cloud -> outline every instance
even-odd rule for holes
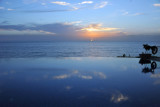
[[[122,15],[128,15],[129,13],[130,12],[126,12],[122,13]]]
[[[153,4],[153,6],[158,7],[160,7],[160,4]]]
[[[113,39],[117,40],[117,36],[119,38],[122,36],[126,36],[127,34],[126,32],[122,31],[119,30],[122,28],[108,27],[102,27],[102,24],[91,24],[86,27],[84,27],[80,30],[83,32],[83,38],[89,39],[89,40],[93,41],[97,40],[95,41],[105,41],[110,39],[115,40]]]
[[[94,2],[92,1],[84,1],[80,3],[77,4],[92,4]]]
[[[53,12],[61,12],[70,11],[74,11],[76,9],[66,9],[60,10],[62,9],[58,10],[30,10],[24,11],[22,12],[33,13],[40,13]]]
[[[11,40],[17,41],[15,40],[22,41],[26,40],[29,41],[88,41],[92,39],[98,41],[151,41],[149,40],[155,41],[159,41],[160,39],[159,33],[155,34],[141,35],[129,35],[125,32],[120,30],[124,30],[123,29],[114,27],[105,27],[98,23],[96,24],[90,24],[87,26],[82,26],[81,24],[77,24],[81,22],[82,21],[73,21],[75,22],[61,23],[41,24],[21,24],[15,25],[7,24],[7,22],[1,22],[0,27],[1,31],[0,32],[0,41],[13,41]],[[31,38],[33,37],[34,39]],[[29,37],[28,35],[29,33]]]
[[[79,3],[72,4],[67,2],[61,1],[53,1],[55,2],[50,2],[56,4],[70,7],[74,9],[75,10],[77,10],[83,8],[83,9],[86,8],[88,7],[84,7],[81,5],[86,4],[93,4],[93,1],[83,1]],[[92,7],[93,6],[95,10],[96,9],[97,9],[105,7],[108,3],[107,1],[102,1],[104,2],[100,2],[95,5],[96,6],[93,5],[89,7]]]
[[[41,3],[41,5],[46,5],[46,3]]]
[[[7,10],[9,11],[13,11],[15,9],[8,8]]]
[[[0,29],[3,30],[1,29],[6,30],[20,30],[18,31],[22,30],[26,30],[31,28],[30,26],[30,28],[25,25],[21,25],[19,24],[17,25],[0,25]]]
[[[2,7],[0,7],[0,11],[1,10],[13,11],[14,9]]]
[[[6,9],[4,7],[0,7],[0,10]]]
[[[25,36],[25,39],[21,37],[21,41],[28,40],[33,41],[37,40],[38,41],[80,41],[85,40],[80,34],[80,33],[76,31],[81,29],[81,27],[79,26],[71,25],[67,25],[64,23],[55,23],[51,24],[41,24],[19,25],[0,25],[0,29],[4,31],[0,31],[0,34],[1,38],[5,38],[5,41],[10,40],[11,40],[11,38],[15,37],[14,39],[20,40],[16,35],[23,36]],[[38,34],[40,36],[45,36],[41,38],[38,38]],[[29,30],[33,32],[34,33],[28,32],[26,31]],[[30,38],[32,37],[31,36],[34,37],[34,40]],[[30,35],[30,36],[27,36],[27,33]],[[7,39],[7,35],[11,37],[9,37]],[[3,39],[0,39],[0,41],[3,41]],[[51,38],[47,36],[52,36]],[[1,37],[5,35],[5,37]],[[37,33],[34,32],[37,31]]]
[[[79,30],[82,32],[82,37],[86,39],[89,39],[90,41],[94,41],[98,39],[98,40],[102,39],[106,39],[106,38],[115,36],[124,35],[124,32],[119,31],[117,30],[121,28],[107,27],[102,27],[102,24],[91,24],[85,27],[83,27]]]
[[[11,11],[15,9],[10,9],[10,8],[6,10]]]
[[[102,27],[102,24],[91,24],[89,25],[88,26],[81,29],[81,30],[92,31],[110,31],[115,30],[120,28],[105,27]]]
[[[125,15],[130,16],[135,16],[144,15],[144,13],[136,13],[132,14],[134,13],[129,13],[128,11],[122,10],[121,13],[122,11],[122,15],[127,16]]]
[[[16,30],[6,30],[0,29],[1,36],[2,35],[14,35],[12,34],[21,35],[45,35],[43,34],[50,35],[55,35],[55,33],[51,32],[49,32],[41,30],[28,30],[30,29],[26,30],[20,30],[22,31]]]
[[[133,15],[133,16],[144,15],[144,13],[136,13],[134,14]]]
[[[11,30],[20,30],[18,31],[25,30],[41,30],[49,32],[53,32],[53,33],[57,32],[58,33],[62,33],[62,31],[66,33],[74,30],[74,31],[79,28],[73,25],[67,25],[63,23],[54,23],[52,24],[36,24],[24,25],[20,24],[16,25],[0,25],[0,29]]]
[[[80,5],[87,4],[92,4],[94,2],[92,1],[84,1],[80,3],[78,3],[72,4],[67,2],[61,1],[54,1],[56,2],[51,2],[51,3],[60,5],[67,6],[74,9],[71,10],[74,11],[72,10],[77,10],[81,8],[82,8],[82,6]],[[83,7],[83,8],[84,8],[85,7]]]
[[[68,25],[79,24],[83,22],[81,21],[75,21],[73,22],[66,22],[63,24]]]
[[[95,4],[97,5],[93,8],[97,9],[105,7],[108,3],[109,2],[106,1],[102,2],[98,4]]]
[[[9,35],[13,34],[16,35],[28,35],[26,34],[33,35],[39,35],[37,34],[44,35],[54,35],[52,39],[50,38],[48,38],[49,41],[53,40],[56,41],[84,41],[96,38],[97,40],[103,39],[103,40],[110,36],[115,36],[124,35],[124,33],[116,30],[120,28],[108,27],[103,27],[102,24],[91,24],[85,27],[84,27],[81,25],[78,24],[82,22],[80,21],[75,21],[73,22],[58,23],[46,24],[37,24],[21,25],[23,24],[15,25],[10,25],[4,24],[0,25],[0,30],[1,28],[0,35],[1,36],[9,34],[7,35]],[[47,37],[46,38],[45,40],[47,40]],[[36,38],[39,39],[40,41],[40,38]]]
[[[69,5],[71,4],[66,2],[60,1],[54,1],[56,2],[52,2],[50,3],[61,5],[65,5],[63,6],[68,5]]]
[[[43,13],[48,12],[60,12],[71,11],[75,11],[81,9],[91,8],[94,9],[92,8],[96,9],[105,7],[108,3],[107,1],[99,2],[96,3],[96,5],[92,3],[94,2],[92,1],[83,1],[79,3],[76,3],[72,4],[74,3],[70,3],[63,1],[54,1],[50,2],[50,3],[59,5],[68,7],[68,9],[54,9],[44,10],[38,9],[40,10],[21,10],[21,12],[36,13],[40,13],[41,11],[41,13],[45,12]],[[41,5],[43,5],[47,6],[47,3],[43,1],[33,0],[34,1],[25,0],[25,3],[28,3],[26,4],[31,3],[40,2]],[[93,4],[89,6],[85,5],[84,7],[84,4]],[[10,11],[15,9],[8,9]]]
[[[27,4],[34,3],[40,0],[23,0],[23,3]]]

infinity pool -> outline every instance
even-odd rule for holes
[[[140,59],[136,58],[120,58],[98,57],[62,57],[58,58],[54,57],[54,58],[3,58],[0,59],[0,107],[98,107],[121,106],[123,107],[128,106],[153,106],[157,107],[160,106],[160,68],[159,70],[160,63],[155,61],[157,65],[156,69],[151,69],[151,64],[139,64]]]

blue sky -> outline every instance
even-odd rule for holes
[[[0,0],[0,35],[10,39],[10,36],[19,35],[27,36],[28,35],[47,35],[46,38],[49,36],[53,36],[53,39],[58,36],[59,40],[60,38],[77,39],[85,40],[90,39],[96,39],[112,37],[119,36],[137,35],[142,36],[140,35],[160,36],[160,0],[87,0],[44,0],[7,0]]]

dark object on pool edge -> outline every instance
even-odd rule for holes
[[[150,59],[151,58],[151,54],[143,53],[138,55],[141,57],[139,58],[146,59]]]
[[[140,54],[139,53],[139,57],[143,59],[151,59],[152,57],[156,57],[151,55],[153,54],[154,56],[158,51],[158,47],[156,46],[151,46],[147,44],[143,44],[143,47],[146,51],[147,52]],[[147,51],[151,50],[152,50],[152,54],[148,53]]]
[[[144,44],[143,46],[145,49],[147,51],[151,49],[152,50],[152,54],[156,54],[158,51],[158,50],[157,46],[151,46],[147,44]]]

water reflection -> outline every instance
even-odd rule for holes
[[[120,92],[118,90],[116,93],[112,94],[111,98],[111,102],[118,103],[123,102],[128,100],[129,98],[130,97],[126,96]]]
[[[95,78],[106,79],[107,76],[105,76],[107,75],[102,72],[97,72],[93,71],[91,72],[87,72],[76,70],[72,70],[74,71],[70,71],[68,74],[64,74],[53,76],[53,79],[64,79],[76,77],[77,78],[89,80]]]
[[[144,68],[142,70],[143,73],[150,73],[148,72],[153,73],[154,73],[155,69],[157,68],[157,64],[156,61],[152,61],[151,59],[143,59],[141,58],[139,62],[140,64],[144,65]]]
[[[123,106],[121,107],[132,106],[134,107],[139,106],[152,106],[153,103],[156,106],[160,106],[159,98],[160,94],[160,85],[152,85],[155,80],[155,84],[160,84],[159,77],[160,79],[160,74],[155,75],[156,73],[152,75],[142,75],[140,71],[142,67],[137,62],[140,60],[136,58],[108,58],[104,57],[94,58],[88,58],[82,57],[80,58],[59,58],[25,59],[16,59],[4,60],[0,59],[0,107],[25,107],[43,107],[54,107],[52,106],[61,107],[103,107],[107,106],[111,107],[116,106]],[[152,64],[153,61],[148,62],[143,60],[143,65],[149,64],[150,69],[154,69],[155,73],[158,66],[158,64],[155,60],[157,67],[156,69],[155,64]],[[150,93],[147,92],[150,90]]]

